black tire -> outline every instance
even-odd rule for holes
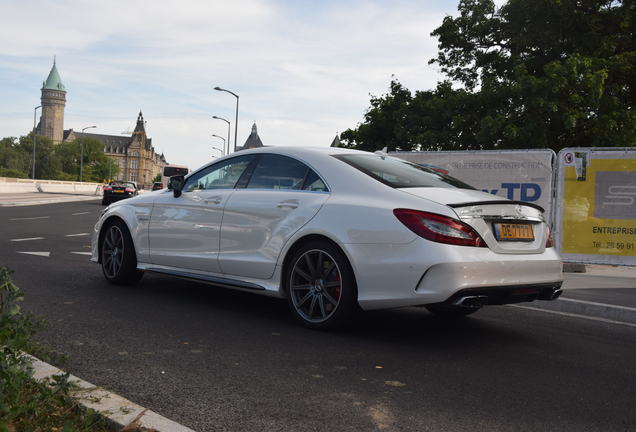
[[[453,318],[451,319],[462,318],[472,314],[478,311],[480,308],[469,308],[457,306],[447,305],[430,305],[425,307],[428,311],[437,316],[444,318]]]
[[[127,226],[122,221],[117,219],[108,224],[103,228],[104,232],[100,248],[100,255],[103,274],[108,281],[114,284],[121,285],[133,284],[139,281],[144,273],[137,269],[137,262],[135,248]]]
[[[358,309],[356,284],[353,271],[348,260],[342,251],[328,241],[316,240],[305,244],[294,251],[284,274],[284,285],[292,314],[304,326],[314,329],[327,330],[341,327],[353,320]]]

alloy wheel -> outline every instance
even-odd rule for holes
[[[102,260],[104,271],[107,277],[114,278],[118,276],[122,267],[124,256],[124,239],[123,234],[119,227],[115,225],[110,226],[103,239],[102,254]]]
[[[296,312],[305,320],[313,323],[319,323],[328,320],[335,312],[341,302],[342,292],[342,276],[337,263],[331,255],[319,249],[313,249],[305,252],[297,259],[292,268],[289,287],[291,299]]]

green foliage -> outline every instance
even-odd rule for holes
[[[93,167],[92,176],[95,180],[93,181],[101,182],[105,180],[107,181],[116,177],[120,170],[118,165],[116,161],[106,155],[103,159],[98,160]]]
[[[571,146],[636,146],[636,115],[633,110],[636,97],[636,48],[634,44],[635,4],[631,1],[603,0],[510,0],[497,10],[492,0],[460,0],[458,17],[447,16],[432,35],[439,38],[439,55],[430,62],[437,64],[450,80],[439,83],[435,90],[411,93],[393,79],[389,93],[379,98],[374,97],[362,123],[342,134],[345,144],[359,149],[374,150],[388,145],[390,149],[444,149],[551,148],[555,150]]]
[[[50,431],[54,430],[75,431],[103,431],[107,430],[99,416],[92,412],[80,413],[70,396],[73,386],[68,380],[68,375],[56,376],[46,383],[33,381],[30,359],[23,354],[27,352],[46,358],[43,348],[31,340],[37,330],[42,327],[43,322],[36,319],[31,315],[23,313],[20,307],[23,297],[21,290],[12,282],[9,269],[0,266],[0,432],[11,431]]]
[[[40,135],[36,136],[35,179],[52,179],[56,178],[57,174],[60,170],[60,161],[55,151],[55,147],[51,139]],[[27,155],[28,165],[26,170],[30,178],[31,175],[31,168],[33,149],[33,134],[31,134],[19,138],[18,148],[22,153]]]
[[[28,177],[31,164],[31,159],[29,154],[25,153],[19,145],[18,139],[14,137],[7,137],[0,140],[0,176],[24,178]]]
[[[152,180],[153,183],[157,182],[161,182],[162,181],[162,177],[161,173],[157,173],[159,174],[156,174],[154,178]]]
[[[36,178],[75,181],[80,180],[80,162],[83,146],[83,180],[87,182],[100,182],[105,179],[115,177],[119,171],[118,165],[103,153],[103,144],[94,138],[82,137],[70,142],[66,142],[54,145],[50,139],[42,136],[36,136]],[[33,135],[31,134],[19,138],[7,137],[0,140],[0,177],[31,178],[33,147]]]

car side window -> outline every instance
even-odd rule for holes
[[[309,170],[306,165],[292,158],[280,155],[264,154],[260,158],[253,172],[247,185],[247,189],[265,189],[302,190],[305,179]]]
[[[316,192],[329,192],[326,186],[322,180],[313,170],[309,169],[303,188],[303,190],[311,191]]]
[[[184,192],[190,192],[196,190],[227,189],[232,189],[234,187],[253,159],[252,155],[245,155],[223,161],[208,167],[194,174],[187,179],[183,189]]]

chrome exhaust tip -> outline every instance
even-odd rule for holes
[[[562,295],[563,291],[562,289],[558,288],[543,292],[537,297],[539,300],[550,301],[555,300]]]
[[[453,305],[465,308],[474,309],[478,309],[482,307],[486,304],[488,300],[488,296],[482,295],[474,295],[472,296],[463,296],[457,299],[453,304]]]

